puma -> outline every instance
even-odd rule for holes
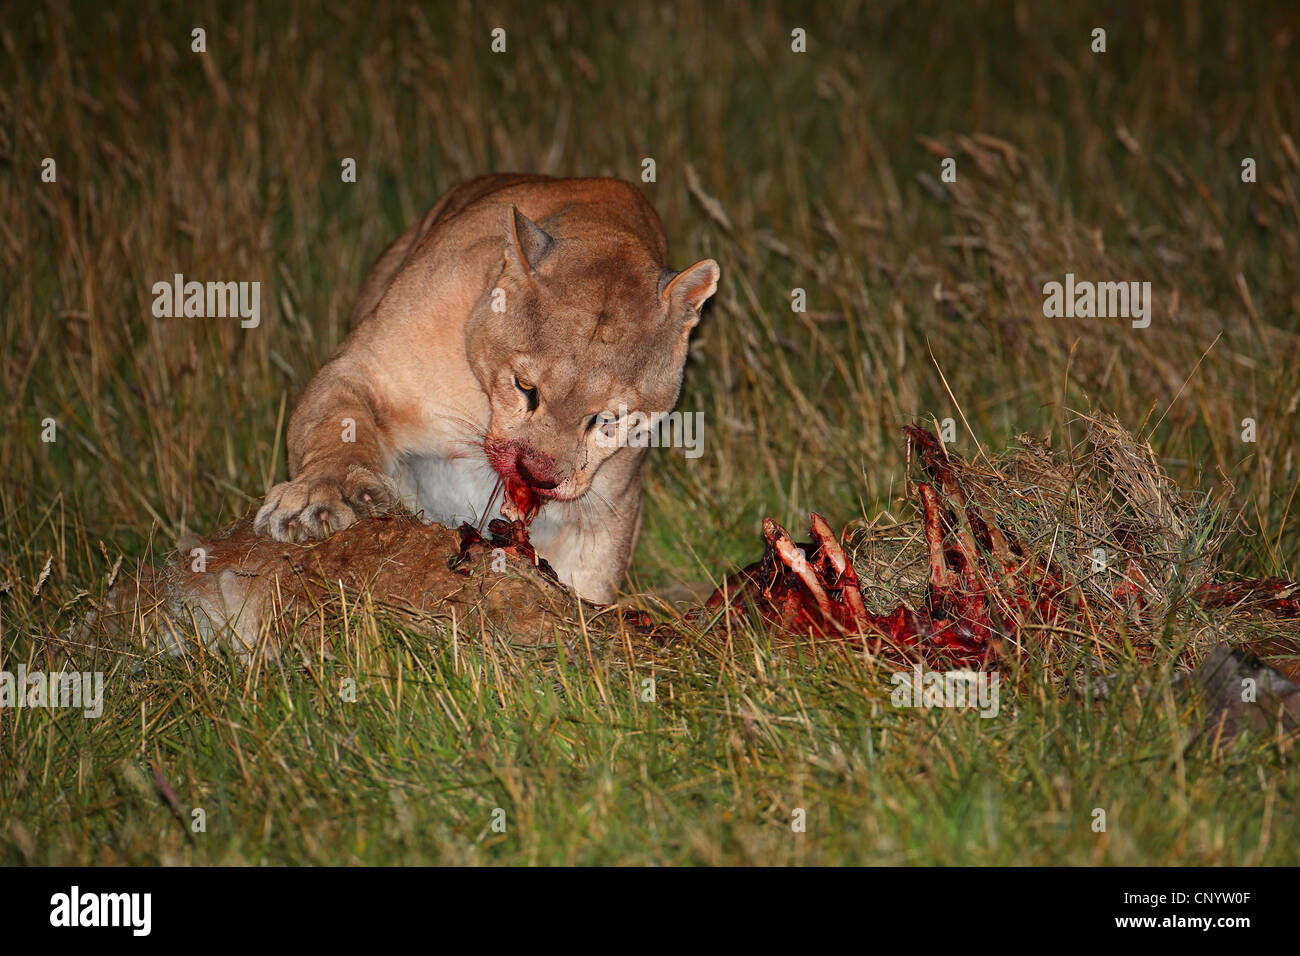
[[[627,570],[640,527],[644,448],[615,440],[621,426],[614,409],[667,413],[679,398],[690,333],[719,280],[719,267],[709,258],[677,273],[667,267],[667,240],[659,216],[633,185],[614,179],[492,175],[457,185],[383,252],[363,282],[347,339],[311,380],[291,417],[288,433],[289,481],[272,486],[255,519],[255,530],[283,542],[319,538],[399,503],[442,525],[482,524],[501,495],[501,514],[526,521],[536,549],[579,596],[598,603],[612,602]]]

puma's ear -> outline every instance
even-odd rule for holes
[[[507,222],[508,254],[526,275],[532,275],[554,246],[554,239],[511,204],[508,210]]]
[[[688,328],[698,322],[700,308],[716,291],[720,273],[717,263],[711,259],[705,259],[678,273],[667,271],[662,275],[659,286],[661,299],[670,305],[670,311],[676,312],[678,303],[687,314]]]

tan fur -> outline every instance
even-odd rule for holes
[[[279,540],[320,537],[399,501],[446,525],[483,519],[498,474],[512,486],[530,485],[544,502],[531,528],[532,540],[565,582],[590,601],[611,602],[629,564],[639,526],[644,447],[609,447],[598,439],[612,431],[591,417],[623,406],[646,413],[670,411],[679,395],[689,332],[719,280],[717,264],[707,259],[676,275],[667,268],[667,243],[659,218],[634,186],[614,179],[556,179],[498,174],[458,185],[382,253],[363,283],[348,338],[309,384],[291,418],[288,437],[290,480],[270,489],[255,526]],[[501,512],[514,518],[517,509],[507,496]],[[525,385],[537,389],[533,408]]]
[[[324,540],[300,544],[278,542],[254,533],[251,513],[209,537],[186,536],[169,562],[156,566],[144,563],[134,574],[125,570],[97,613],[67,633],[70,648],[117,650],[159,650],[175,655],[192,653],[197,642],[211,651],[228,650],[247,664],[256,659],[281,659],[291,647],[309,659],[333,652],[337,628],[331,625],[350,609],[363,607],[381,617],[418,624],[452,624],[504,634],[517,643],[550,642],[580,615],[573,595],[508,547],[497,551],[490,540],[469,548],[453,568],[448,560],[462,553],[457,533],[421,522],[399,509],[390,515],[362,520]],[[589,609],[585,619],[596,633],[604,633],[604,623]],[[192,554],[203,554],[203,572],[195,572]]]

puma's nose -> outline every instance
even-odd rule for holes
[[[515,469],[521,480],[530,487],[541,490],[548,490],[556,488],[560,482],[544,479],[535,474],[529,467],[525,459],[525,455],[521,454],[516,460]]]

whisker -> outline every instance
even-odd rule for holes
[[[485,440],[487,436],[486,429],[482,424],[462,416],[453,415],[445,416],[445,420],[459,426],[471,436],[471,440],[478,442]]]
[[[594,489],[590,489],[585,495],[576,500],[579,504],[590,509],[596,504],[602,505],[605,509],[609,511],[611,516],[618,518],[621,514],[620,509],[618,508],[603,495]],[[593,500],[589,502],[587,500],[590,496]]]
[[[485,438],[481,438],[479,439],[454,439],[449,442],[449,444],[460,445],[466,445],[482,449],[485,448]]]

